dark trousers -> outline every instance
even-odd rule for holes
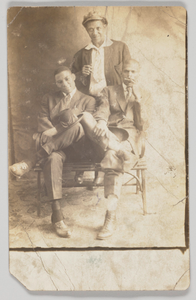
[[[101,147],[92,142],[85,134],[82,125],[79,123],[74,126],[58,135],[48,140],[42,147],[46,151],[47,155],[42,159],[43,172],[48,198],[48,200],[54,200],[62,198],[62,180],[63,164],[65,160],[69,162],[87,162],[91,161],[92,163],[96,162],[100,162],[104,156],[104,152]]]
[[[62,198],[62,178],[63,164],[65,160],[76,162],[82,161],[101,162],[101,166],[104,170],[105,174],[104,183],[104,191],[106,199],[111,193],[119,198],[121,191],[123,167],[124,169],[123,161],[116,155],[116,151],[112,149],[114,144],[119,143],[111,132],[108,138],[100,137],[98,141],[93,134],[93,129],[96,122],[90,114],[86,113],[82,121],[82,125],[79,123],[48,140],[42,147],[48,155],[43,159],[43,170],[46,187],[49,200],[53,200]],[[132,148],[130,147],[130,153]]]

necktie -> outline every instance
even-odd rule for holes
[[[125,116],[127,114],[128,104],[130,103],[130,99],[132,94],[132,88],[128,86],[126,88],[126,94],[127,92],[126,97],[126,101],[125,112]]]
[[[70,104],[71,100],[70,94],[67,95],[61,99],[60,107],[60,111],[64,110],[65,109],[70,108]]]
[[[132,88],[128,86],[127,85],[126,91],[127,95],[126,96],[126,101],[127,103],[130,98],[132,94]]]

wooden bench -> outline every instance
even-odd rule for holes
[[[135,166],[135,167],[130,170],[130,172],[124,172],[127,174],[131,176],[131,177],[127,182],[122,185],[125,186],[136,186],[136,194],[140,194],[138,193],[141,192],[143,204],[143,212],[144,216],[147,212],[146,201],[146,188],[145,171],[147,168],[146,164],[146,160],[144,159],[144,155],[145,149],[143,143],[140,158],[138,162]],[[99,171],[103,171],[98,163],[93,164],[91,163],[65,163],[64,165],[64,169],[68,170],[71,172],[87,172],[91,171],[95,172],[95,179],[97,176]],[[37,172],[37,215],[40,216],[41,210],[41,174],[43,170],[42,169],[38,164],[34,169],[35,172]],[[131,181],[134,180],[134,182]]]

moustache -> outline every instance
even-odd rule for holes
[[[134,80],[129,78],[125,78],[123,79],[129,82],[134,83],[136,81]]]

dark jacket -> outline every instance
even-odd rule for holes
[[[58,131],[59,119],[58,117],[61,110],[60,105],[60,103],[61,99],[65,97],[62,92],[58,91],[60,92],[49,93],[51,94],[46,94],[43,98],[41,102],[41,106],[40,111],[38,115],[38,132],[44,132],[44,131],[53,127],[57,127]],[[81,93],[80,91],[76,90],[76,91],[72,98],[70,103],[69,103],[68,107],[63,107],[66,108],[77,109],[77,114],[78,114],[85,111],[93,114],[95,111],[96,102],[94,98],[85,94]]]
[[[122,74],[122,66],[123,62],[131,58],[130,53],[128,47],[124,42],[112,40],[113,44],[104,48],[104,65],[105,75],[107,86],[112,85],[117,85],[122,83],[121,72]],[[92,62],[92,49],[88,50],[84,48],[80,49],[75,55],[73,59],[72,67],[72,71],[76,76],[76,85],[78,89],[84,93],[88,94],[89,92],[90,79],[90,75],[86,77],[82,75],[82,69],[84,65],[90,65]]]

